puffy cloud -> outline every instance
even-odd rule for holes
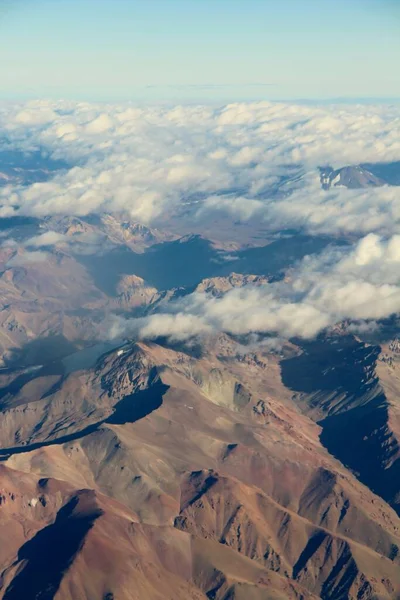
[[[344,249],[329,249],[317,256],[304,258],[286,281],[266,284],[255,287],[249,285],[231,290],[217,298],[198,291],[163,306],[163,313],[155,314],[142,318],[120,322],[119,331],[145,338],[154,338],[161,335],[180,340],[211,332],[225,332],[237,335],[256,333],[272,333],[284,338],[296,337],[311,338],[326,328],[344,320],[350,320],[353,331],[363,332],[376,328],[376,321],[400,312],[400,235],[386,240],[371,233],[352,247]]]
[[[54,231],[48,231],[42,234],[28,239],[24,244],[27,247],[39,247],[50,246],[55,245],[61,242],[64,242],[68,240],[68,236],[58,233]]]
[[[334,188],[325,193],[321,188],[317,166],[329,164],[336,168],[349,164],[400,160],[400,112],[397,106],[302,106],[279,103],[236,103],[222,107],[202,106],[146,107],[99,105],[87,103],[37,101],[17,104],[0,103],[0,152],[46,153],[53,159],[67,161],[73,168],[52,172],[47,181],[25,185],[13,183],[11,178],[0,190],[1,217],[19,214],[43,216],[55,214],[82,215],[99,212],[127,213],[137,221],[162,225],[165,218],[197,218],[204,224],[213,214],[223,212],[240,221],[252,220],[265,230],[276,231],[289,228],[325,234],[354,234],[362,239],[351,247],[325,251],[320,256],[306,257],[285,282],[232,290],[217,299],[197,292],[170,304],[166,312],[113,325],[115,330],[129,328],[141,337],[171,336],[179,340],[217,330],[241,335],[256,332],[272,333],[282,337],[313,336],[326,327],[344,319],[351,319],[353,328],[365,330],[378,320],[400,310],[400,186],[353,190]],[[23,248],[39,248],[56,244],[74,244],[74,252],[96,252],[103,240],[95,236],[66,236],[50,231],[26,241]],[[46,260],[48,255],[40,250],[15,254],[7,264],[17,266]],[[42,171],[46,172],[46,162],[43,158]]]
[[[380,232],[388,235],[400,231],[400,187],[387,187],[356,190],[341,188],[335,189],[327,193],[320,189],[319,181],[315,181],[306,187],[297,191],[291,196],[268,206],[268,215],[275,228],[284,227],[297,227],[314,233],[337,234],[363,234],[371,232]]]
[[[47,261],[49,257],[48,253],[40,251],[35,251],[31,252],[24,252],[20,254],[15,254],[7,263],[7,267],[23,267],[28,265],[33,264],[41,263]]]
[[[114,124],[113,120],[111,119],[109,115],[103,113],[98,116],[86,125],[86,132],[90,134],[100,134],[110,130]]]
[[[262,214],[264,211],[265,207],[264,203],[258,200],[231,195],[223,195],[219,196],[215,195],[206,198],[201,207],[196,213],[200,216],[203,214],[207,215],[211,213],[220,212],[229,212],[237,219],[246,221],[250,219],[254,216]]]
[[[58,115],[49,107],[39,107],[35,108],[29,108],[18,111],[14,118],[15,125],[31,126],[34,125],[45,125],[49,122],[56,120]]]
[[[222,331],[237,335],[243,335],[251,333],[278,333],[286,339],[295,336],[312,337],[330,324],[329,314],[316,308],[307,302],[297,303],[277,298],[267,286],[262,289],[254,289],[249,286],[241,290],[231,290],[220,298],[213,298],[205,294],[196,293],[186,298],[185,302],[171,303],[169,310],[177,312],[156,314],[138,319],[121,320],[118,327],[111,330],[111,337],[117,337],[122,334],[138,336],[139,338],[152,339],[163,336],[176,340],[183,340],[205,334]]]
[[[3,247],[19,248],[23,249],[28,248],[43,248],[53,246],[58,246],[65,250],[70,249],[76,254],[97,254],[100,250],[111,249],[114,245],[106,239],[104,235],[89,231],[87,232],[75,232],[71,234],[64,234],[50,230],[39,235],[29,238],[26,240],[18,242],[11,238],[4,241],[1,245]],[[49,256],[46,252],[33,252],[29,251],[28,254],[37,255]]]
[[[175,340],[183,340],[203,334],[212,333],[212,327],[203,319],[195,315],[180,313],[175,314],[156,314],[150,319],[143,322],[143,326],[139,328],[139,335],[144,338],[153,338],[161,336],[167,336]]]
[[[400,160],[400,114],[397,106],[341,106],[321,107],[264,102],[256,103],[236,103],[220,108],[208,106],[148,107],[97,105],[85,103],[39,101],[14,105],[3,103],[0,107],[1,148],[29,152],[35,150],[47,151],[52,158],[65,160],[76,166],[67,172],[59,172],[49,181],[28,186],[6,185],[0,192],[3,216],[17,212],[36,215],[126,211],[135,219],[148,223],[179,213],[182,206],[192,215],[223,211],[241,220],[257,217],[268,228],[277,229],[297,226],[313,232],[338,233],[398,232],[400,220],[400,187],[362,190],[333,189],[327,193],[321,190],[316,167],[328,163],[335,167],[366,162]]]

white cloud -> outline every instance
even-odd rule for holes
[[[42,263],[48,260],[49,256],[48,253],[40,251],[34,251],[32,252],[24,252],[20,254],[15,254],[7,263],[6,267],[23,267],[32,264]]]
[[[261,201],[240,196],[226,195],[219,196],[218,195],[208,196],[197,213],[198,215],[214,213],[219,211],[231,213],[235,218],[246,221],[258,214],[263,214],[266,206]]]
[[[38,101],[0,105],[0,150],[47,151],[52,158],[68,160],[76,167],[56,174],[47,181],[26,186],[9,184],[0,189],[0,214],[7,217],[15,213],[43,216],[55,214],[83,215],[95,212],[127,212],[137,221],[161,223],[194,201],[190,218],[205,218],[222,211],[241,221],[257,220],[264,229],[277,230],[289,228],[327,234],[354,234],[365,237],[352,248],[325,252],[317,257],[305,259],[292,275],[290,282],[233,290],[218,299],[195,294],[171,306],[168,314],[152,316],[134,325],[142,335],[150,336],[159,333],[181,336],[215,330],[239,333],[271,331],[283,336],[301,335],[310,336],[338,320],[347,318],[359,323],[377,319],[399,310],[400,214],[400,187],[359,190],[335,188],[327,192],[321,190],[317,166],[328,163],[335,167],[366,162],[400,160],[400,112],[397,106],[342,106],[320,107],[279,103],[236,103],[220,108],[204,106],[146,107],[99,105],[86,103]],[[66,242],[66,236],[50,231],[27,241],[26,246],[34,248]],[[16,264],[45,260],[46,254],[39,251],[15,255],[10,262]],[[102,241],[82,236],[73,240],[87,246],[85,252],[95,250]],[[279,193],[270,194],[271,190],[282,184]]]
[[[36,149],[47,150],[53,158],[63,159],[79,165],[68,172],[56,174],[50,181],[25,187],[8,185],[0,190],[1,214],[13,214],[13,210],[26,214],[85,214],[103,211],[112,212],[127,211],[133,218],[149,223],[172,215],[194,195],[204,199],[194,206],[208,212],[223,211],[243,220],[256,217],[271,229],[299,226],[309,231],[325,233],[352,232],[363,234],[369,232],[400,233],[400,188],[361,190],[334,189],[327,193],[321,190],[317,169],[318,165],[330,163],[334,167],[365,162],[400,160],[400,114],[397,106],[343,106],[321,107],[264,102],[232,104],[222,108],[199,106],[155,107],[139,108],[131,106],[95,105],[84,103],[39,101],[16,105],[4,104],[0,107],[0,126],[7,148],[29,151]],[[291,179],[287,186],[293,194],[269,197],[267,191],[284,177]]]
[[[16,114],[14,118],[16,125],[30,126],[35,125],[44,125],[52,121],[56,120],[58,116],[51,108],[43,107],[37,107],[35,111],[35,108],[22,110]]]
[[[86,128],[86,132],[90,134],[100,134],[110,130],[114,124],[113,120],[111,119],[109,115],[103,113],[98,116],[87,124]]]
[[[298,337],[311,338],[326,328],[344,320],[350,320],[354,331],[365,331],[376,326],[373,322],[400,312],[400,235],[387,240],[371,234],[349,248],[327,250],[318,256],[305,258],[286,281],[233,289],[218,297],[197,292],[163,306],[164,313],[120,322],[119,332],[145,338],[154,338],[160,335],[180,340],[207,333],[220,331],[238,335],[254,333],[270,333],[285,338]]]
[[[42,234],[28,239],[24,244],[27,247],[37,247],[50,246],[55,245],[61,242],[65,242],[69,239],[68,236],[58,233],[54,231],[48,231]]]

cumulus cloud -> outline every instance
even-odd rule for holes
[[[12,247],[24,249],[49,247],[53,246],[57,246],[64,250],[68,249],[72,250],[75,254],[95,254],[101,250],[110,249],[114,246],[110,241],[106,239],[104,235],[92,231],[82,232],[78,231],[71,234],[63,234],[52,230],[48,230],[41,234],[18,242],[10,237],[1,244],[1,247]],[[30,254],[41,254],[48,256],[46,252],[30,252]]]
[[[35,251],[31,252],[24,252],[20,254],[15,254],[7,263],[7,267],[22,267],[27,266],[33,264],[42,263],[48,260],[49,256],[48,253],[40,251]]]
[[[335,168],[371,162],[400,161],[400,112],[397,106],[313,106],[263,102],[231,104],[223,107],[201,106],[150,107],[142,108],[129,105],[97,105],[86,103],[37,101],[18,104],[0,103],[0,152],[5,153],[38,153],[73,165],[69,169],[47,172],[48,180],[29,184],[20,177],[8,177],[0,192],[0,216],[25,215],[84,215],[101,212],[124,214],[140,222],[163,226],[165,219],[199,219],[200,224],[220,212],[230,216],[235,221],[251,221],[266,231],[277,232],[286,229],[333,235],[343,234],[356,241],[353,246],[326,250],[319,255],[305,258],[284,281],[232,290],[217,298],[199,292],[164,305],[163,312],[127,321],[114,320],[111,335],[130,333],[145,338],[168,336],[180,340],[221,330],[237,335],[270,334],[280,339],[296,336],[311,337],[338,321],[349,320],[354,331],[368,331],[378,320],[400,311],[400,186],[352,190],[340,187],[322,191],[317,167],[328,164]],[[19,244],[23,247],[10,260],[8,266],[22,266],[47,260],[45,246],[74,246],[74,252],[96,253],[105,240],[94,233],[67,235],[50,230]],[[38,168],[46,175],[46,158]],[[6,241],[11,248],[16,242]]]
[[[153,339],[160,336],[168,337],[174,340],[183,340],[200,335],[221,331],[237,335],[252,333],[278,333],[286,339],[295,336],[312,337],[330,324],[329,316],[306,302],[296,303],[276,297],[271,289],[265,286],[261,289],[254,289],[249,286],[241,290],[236,289],[228,292],[220,298],[214,298],[204,293],[196,293],[186,298],[184,302],[171,303],[169,310],[175,312],[156,314],[144,318],[121,321],[117,329],[112,330],[112,336],[131,334],[146,339]]]
[[[66,235],[58,233],[54,231],[48,231],[42,234],[28,239],[24,244],[27,247],[38,247],[51,246],[55,245],[59,243],[65,242],[69,239]]]
[[[112,335],[132,335],[142,338],[170,337],[175,340],[181,340],[212,332],[225,332],[237,335],[268,333],[285,338],[299,337],[312,338],[326,328],[344,320],[349,320],[353,330],[358,332],[372,330],[376,321],[390,316],[400,311],[400,236],[384,239],[371,233],[350,248],[328,249],[319,255],[305,258],[285,281],[265,284],[255,287],[248,285],[243,288],[235,288],[216,298],[204,293],[193,293],[163,306],[163,313],[150,315],[139,319],[121,320],[116,323]]]
[[[256,217],[269,228],[301,227],[308,231],[326,233],[357,233],[380,232],[388,235],[399,231],[400,215],[400,188],[385,188],[366,190],[331,189],[328,193],[321,191],[317,167],[326,163],[336,167],[367,162],[400,160],[400,114],[397,106],[342,106],[320,107],[279,103],[237,103],[217,108],[205,106],[150,107],[144,108],[84,103],[39,101],[11,105],[4,102],[0,107],[1,148],[30,152],[36,150],[46,151],[53,159],[63,159],[75,165],[69,172],[56,174],[48,181],[27,186],[9,184],[1,189],[2,216],[18,213],[39,215],[58,214],[84,215],[94,212],[128,212],[132,218],[146,223],[161,222],[164,217],[179,213],[182,207],[193,206],[192,216],[224,211],[240,221]]]

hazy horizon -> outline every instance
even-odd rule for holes
[[[147,2],[122,0],[57,0],[22,0],[3,4],[0,10],[0,54],[8,58],[0,63],[0,98],[61,98],[90,101],[172,101],[219,102],[261,100],[323,100],[341,98],[353,101],[364,99],[400,99],[400,86],[396,65],[400,52],[399,7],[389,0],[348,1],[282,0],[215,1],[151,0]]]

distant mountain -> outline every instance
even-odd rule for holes
[[[373,163],[363,164],[362,166],[377,177],[380,178],[390,185],[399,186],[400,184],[400,161],[397,161],[389,163]]]
[[[30,364],[37,351],[36,341],[48,339],[50,352],[62,349],[61,339],[80,346],[101,335],[102,322],[109,311],[139,315],[170,300],[198,289],[217,296],[234,287],[283,279],[288,269],[305,256],[318,253],[329,245],[340,245],[342,241],[325,236],[307,236],[291,232],[275,240],[263,239],[263,245],[236,248],[198,235],[186,235],[177,239],[170,232],[151,229],[138,223],[106,214],[95,216],[55,216],[42,219],[29,217],[0,218],[0,231],[3,243],[0,250],[0,365],[18,362],[23,365]]]
[[[48,180],[59,171],[68,169],[71,165],[61,160],[55,160],[38,151],[27,153],[20,151],[0,150],[0,187],[8,184],[17,185],[27,185]]]
[[[391,163],[371,163],[352,166],[346,166],[336,170],[329,166],[320,168],[320,177],[322,188],[327,190],[333,187],[343,186],[349,189],[356,189],[374,187],[381,187],[385,185],[400,185],[400,161]]]
[[[325,168],[320,170],[322,188],[327,190],[333,187],[337,187],[342,186],[351,189],[374,187],[382,187],[386,182],[382,179],[378,178],[369,171],[361,166],[348,166],[335,170],[330,167]]]

